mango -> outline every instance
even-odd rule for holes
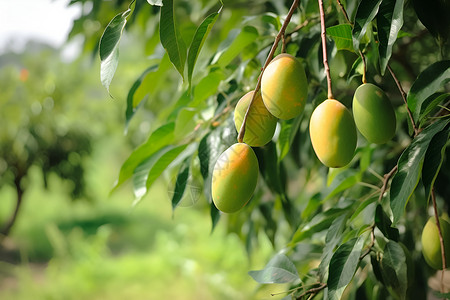
[[[259,168],[257,157],[251,147],[244,143],[235,143],[220,155],[214,167],[212,178],[212,198],[215,205],[220,211],[227,213],[232,213],[237,211],[244,207],[253,195],[257,184]]]
[[[356,125],[361,134],[371,143],[382,144],[392,139],[395,134],[396,128],[396,118],[394,109],[391,103],[382,89],[370,83],[366,83],[359,86],[355,92],[353,99],[353,114]]]
[[[438,229],[436,222],[434,217],[431,217],[426,224],[423,229],[421,238],[422,250],[423,255],[425,259],[429,266],[433,268],[442,270],[442,263],[441,248]],[[440,225],[444,242],[445,255],[446,259],[446,267],[450,266],[449,258],[450,260],[450,224],[441,217],[439,219]]]
[[[309,127],[311,140],[313,148],[320,161],[325,165],[332,168],[339,168],[348,164],[352,160],[356,148],[357,138],[357,134],[355,124],[352,116],[349,110],[343,104],[336,100],[332,99],[327,99],[315,108],[312,114]]]
[[[261,89],[263,101],[269,112],[277,118],[285,120],[293,118],[299,115],[303,112],[308,92],[308,85],[306,75],[303,66],[298,59],[291,55],[287,54],[280,54],[271,61],[264,71],[261,80]]]
[[[253,147],[258,147],[263,146],[271,140],[274,134],[276,128],[277,120],[267,109],[264,104],[260,93],[258,92],[250,109],[246,124],[245,133],[243,142]],[[255,91],[250,91],[239,100],[234,111],[234,120],[236,129],[239,134],[244,117],[253,95]]]

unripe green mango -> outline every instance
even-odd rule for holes
[[[263,73],[261,81],[261,85],[262,99],[269,112],[277,118],[287,120],[295,117],[299,115],[303,112],[308,92],[308,85],[306,75],[303,66],[298,59],[291,55],[287,54],[280,54],[274,58],[266,68]]]
[[[422,252],[425,259],[429,266],[433,268],[442,270],[442,262],[441,249],[438,228],[434,217],[431,217],[426,224],[422,232],[421,240],[422,246]],[[439,218],[440,225],[444,242],[445,255],[446,259],[446,267],[450,266],[449,258],[450,260],[450,224],[442,218]]]
[[[276,128],[277,120],[267,109],[264,104],[260,93],[258,92],[250,109],[246,124],[245,133],[243,142],[253,147],[258,147],[263,146],[271,140],[274,134]],[[253,95],[255,91],[250,91],[239,100],[234,111],[234,121],[237,132],[240,131],[244,117]]]
[[[370,142],[378,144],[382,144],[387,142],[395,135],[396,127],[396,118],[394,110],[391,103],[382,89],[370,83],[366,83],[359,86],[355,92],[353,99],[353,114],[356,125],[361,134]]]
[[[232,213],[241,209],[249,201],[253,194],[256,187],[258,177],[259,167],[257,158],[252,148],[244,143],[236,143],[230,147],[220,155],[214,167],[212,178],[212,199],[217,208],[223,212],[228,213]]]
[[[327,99],[315,108],[312,114],[309,127],[311,140],[314,150],[320,161],[325,165],[332,168],[339,168],[348,164],[352,160],[356,148],[357,136],[355,124],[352,116],[348,109],[343,104],[336,100],[332,99]]]

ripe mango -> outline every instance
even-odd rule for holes
[[[263,146],[271,140],[274,134],[277,122],[277,120],[267,109],[264,104],[260,93],[258,92],[250,109],[246,124],[245,133],[243,142],[253,147],[258,147]],[[250,91],[239,100],[234,111],[234,120],[236,129],[239,133],[246,112],[254,92],[255,91]]]
[[[431,217],[426,224],[423,229],[421,238],[422,248],[422,252],[425,259],[429,266],[433,268],[442,270],[442,262],[441,249],[438,228],[434,217]],[[446,259],[446,267],[450,266],[449,258],[450,260],[450,224],[442,218],[439,218],[440,225],[444,242],[445,255]]]
[[[291,55],[287,54],[280,54],[274,58],[266,68],[263,73],[261,81],[261,85],[262,99],[269,112],[277,118],[287,120],[295,117],[299,115],[303,112],[308,92],[308,85],[306,75],[303,66],[298,59]]]
[[[355,122],[358,129],[365,138],[370,142],[378,144],[382,144],[387,142],[395,135],[396,127],[396,118],[394,110],[391,103],[382,89],[370,83],[366,83],[359,86],[355,92],[353,99],[353,113]]]
[[[220,155],[214,167],[212,178],[212,199],[217,208],[223,212],[228,213],[232,213],[238,211],[249,201],[253,194],[257,184],[259,168],[257,157],[251,147],[244,143],[236,143],[230,147]]]
[[[325,165],[332,168],[338,168],[346,165],[352,160],[356,148],[357,136],[355,124],[351,114],[347,108],[343,104],[336,100],[332,99],[327,99],[315,108],[312,114],[310,121],[310,135],[312,144],[315,152],[321,162]]]

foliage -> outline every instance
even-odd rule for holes
[[[131,15],[115,12],[119,16],[127,16],[136,33],[147,39],[146,52],[152,55],[138,78],[128,94],[127,109],[127,126],[136,126],[133,118],[139,110],[152,112],[148,120],[159,127],[152,132],[146,142],[132,152],[121,168],[117,188],[128,180],[132,181],[136,198],[141,199],[148,191],[155,179],[165,171],[177,177],[173,203],[174,209],[189,186],[204,191],[199,206],[209,207],[212,226],[225,226],[240,237],[250,253],[260,234],[267,235],[276,251],[282,251],[285,256],[275,256],[262,271],[249,273],[260,283],[290,282],[292,289],[286,293],[298,299],[318,294],[328,299],[383,298],[424,298],[425,276],[408,276],[413,268],[417,274],[432,274],[420,255],[420,248],[417,244],[422,227],[428,218],[427,208],[430,194],[437,197],[440,213],[448,209],[449,186],[448,134],[449,130],[448,101],[449,62],[446,58],[447,27],[431,25],[424,18],[430,11],[423,11],[408,1],[397,0],[325,1],[328,55],[335,98],[349,107],[360,77],[381,87],[394,105],[398,121],[395,137],[385,145],[371,145],[360,135],[355,157],[349,165],[340,169],[328,169],[321,165],[313,151],[308,132],[308,126],[312,111],[326,98],[327,92],[322,58],[321,31],[317,3],[312,0],[301,1],[288,26],[283,41],[286,52],[297,57],[304,65],[309,84],[308,97],[304,113],[293,120],[279,121],[279,131],[269,144],[255,149],[259,161],[261,178],[253,198],[245,208],[235,214],[221,215],[211,201],[211,175],[214,164],[221,153],[236,141],[237,134],[231,119],[237,100],[255,87],[271,46],[291,5],[290,1],[262,1],[257,3],[240,1],[203,1],[163,0],[162,7],[149,5],[154,2],[137,1]],[[120,37],[111,25],[105,26],[100,50],[117,49]],[[409,93],[403,96],[402,87],[411,86]],[[120,65],[118,57],[113,55],[114,65]],[[110,63],[102,59],[102,69]],[[425,33],[431,31],[438,41]],[[425,27],[417,23],[417,14]],[[129,12],[122,2],[122,12]],[[401,92],[395,84],[398,77]],[[282,47],[277,47],[276,54],[282,52]],[[405,265],[410,255],[414,259]]]

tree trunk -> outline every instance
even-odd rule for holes
[[[0,232],[0,240],[1,242],[2,238],[8,235],[17,218],[22,202],[23,194],[24,192],[20,184],[21,180],[22,180],[23,176],[17,176],[14,181],[15,186],[16,188],[17,196],[16,205],[13,214],[9,220],[7,221],[3,227]]]

